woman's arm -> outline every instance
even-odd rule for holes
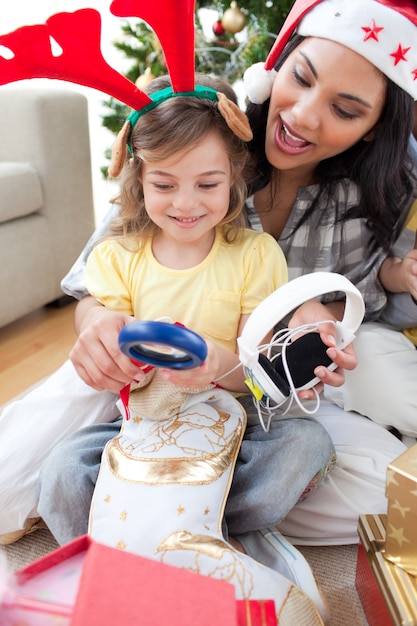
[[[417,232],[414,247],[402,260],[399,257],[391,256],[385,259],[380,268],[379,275],[380,280],[386,290],[393,293],[410,293],[414,299],[417,299]]]

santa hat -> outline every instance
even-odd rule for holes
[[[271,50],[265,63],[257,63],[245,72],[244,81],[249,99],[256,104],[261,104],[269,98],[276,73],[274,68],[282,51],[294,32],[304,37],[313,36],[335,41],[349,48],[364,57],[401,88],[417,100],[417,6],[415,0],[296,0]]]

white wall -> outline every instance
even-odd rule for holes
[[[35,0],[14,0],[10,2],[0,0],[0,34],[5,34],[23,25],[38,24],[44,23],[46,19],[55,13],[63,11],[71,12],[86,7],[94,8],[100,11],[102,22],[102,53],[107,62],[120,72],[125,71],[127,60],[112,46],[112,41],[121,38],[121,28],[122,20],[112,15],[108,8],[111,4],[111,0]],[[88,97],[93,182],[96,222],[102,219],[109,206],[108,201],[116,189],[115,184],[103,180],[100,168],[106,163],[104,152],[114,142],[114,135],[101,125],[101,114],[109,111],[102,106],[103,100],[108,99],[106,95],[92,89],[65,82],[45,79],[33,79],[26,81],[20,81],[26,86],[42,84],[45,88],[54,87],[73,89],[83,93]]]

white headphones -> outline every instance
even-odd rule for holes
[[[292,343],[287,344],[285,362],[279,357],[272,362],[259,349],[260,344],[265,336],[275,325],[299,306],[309,300],[333,291],[344,292],[346,296],[346,301],[343,320],[335,322],[336,348],[343,349],[354,339],[355,334],[363,319],[365,308],[361,293],[347,278],[337,273],[325,272],[315,272],[298,277],[281,286],[257,306],[250,315],[241,335],[238,339],[239,357],[247,377],[247,384],[257,401],[266,396],[280,406],[291,394],[292,390],[307,389],[315,385],[318,381],[313,372],[318,365],[324,365],[330,369],[335,369],[336,365],[330,360],[326,353],[327,348],[317,332],[308,332]],[[287,373],[292,377],[292,384],[289,384]]]

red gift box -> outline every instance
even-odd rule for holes
[[[16,573],[19,593],[26,597],[39,598],[51,601],[51,606],[70,608],[71,615],[67,617],[48,616],[25,610],[18,611],[14,616],[2,612],[1,625],[22,623],[16,620],[25,618],[27,624],[58,624],[64,626],[109,626],[138,623],[142,626],[166,624],[173,626],[212,626],[216,624],[227,626],[276,626],[275,606],[273,600],[259,601],[236,600],[233,586],[226,582],[200,575],[100,544],[86,535],[36,561]]]

